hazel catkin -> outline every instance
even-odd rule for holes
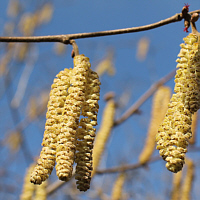
[[[46,119],[45,130],[42,145],[43,147],[38,160],[37,164],[32,173],[30,181],[35,184],[40,184],[48,178],[52,171],[54,167],[56,158],[55,157],[56,154],[57,138],[60,132],[59,127],[60,122],[61,124],[61,118],[64,106],[64,103],[68,94],[67,90],[69,86],[69,74],[70,70],[68,69],[64,69],[66,70],[60,72],[54,80],[54,82],[51,87],[50,98],[47,107],[48,109],[46,115],[47,121]]]
[[[180,198],[181,190],[181,185],[182,171],[179,172],[174,174],[173,175],[173,183],[171,195],[171,200],[178,200]]]
[[[104,110],[102,120],[100,127],[100,128],[97,133],[94,145],[93,154],[93,167],[92,176],[95,174],[101,158],[101,156],[105,148],[106,143],[109,137],[114,123],[115,109],[116,108],[114,99],[110,98],[112,99],[108,100],[107,104]]]
[[[76,147],[76,134],[79,122],[79,119],[82,107],[85,100],[85,95],[88,73],[90,66],[89,59],[83,55],[79,55],[74,57],[74,67],[71,73],[70,84],[70,88],[69,86],[68,93],[69,93],[67,97],[64,105],[64,109],[62,113],[62,121],[60,125],[60,133],[58,136],[58,142],[56,150],[56,163],[57,161],[56,169],[57,175],[60,180],[67,181],[71,178],[72,175],[74,159]]]
[[[151,120],[147,136],[144,147],[139,157],[139,161],[141,164],[145,164],[150,158],[155,148],[155,137],[159,126],[163,120],[165,116],[168,106],[169,100],[170,102],[171,91],[169,87],[164,86],[160,86],[154,96],[153,99],[152,107]]]
[[[111,199],[114,200],[118,200],[122,199],[122,194],[123,186],[125,181],[126,175],[123,173],[121,173],[117,178],[115,183],[114,184],[112,191]]]
[[[97,115],[99,106],[98,104],[100,89],[99,85],[101,84],[99,80],[99,78],[96,72],[95,72],[90,69],[89,72],[87,84],[85,102],[83,103],[82,114],[84,118],[81,119],[79,124],[80,128],[77,130],[77,134],[76,155],[75,162],[77,163],[75,175],[75,179],[77,179],[77,188],[81,191],[85,191],[90,188],[91,175],[92,169],[92,152],[96,129],[93,127],[97,125]]]
[[[192,135],[191,130],[192,114],[198,110],[200,105],[199,78],[199,74],[198,70],[199,66],[199,41],[198,37],[194,34],[189,34],[185,39],[184,37],[185,44],[181,44],[181,50],[178,56],[180,56],[180,59],[177,59],[178,64],[177,65],[178,70],[177,70],[175,78],[175,86],[174,90],[176,94],[173,95],[168,106],[168,110],[166,114],[165,118],[163,122],[160,126],[156,138],[157,143],[157,147],[163,159],[167,161],[166,165],[167,169],[175,173],[181,170],[185,161],[185,154],[187,151],[188,142]]]
[[[26,172],[26,174],[24,180],[23,188],[22,193],[20,196],[20,200],[28,200],[32,199],[33,193],[34,195],[35,185],[31,184],[30,181],[30,175],[35,166],[35,164],[31,164],[33,165],[30,165]]]
[[[190,195],[191,197],[191,193],[192,185],[194,177],[194,171],[195,167],[193,161],[191,159],[187,158],[186,161],[187,171],[183,182],[181,194],[181,200],[189,200],[191,199]]]
[[[176,60],[178,61],[177,67],[178,69],[175,78],[175,82],[176,84],[174,90],[176,93],[179,92],[181,93],[181,98],[184,104],[185,108],[187,108],[192,114],[197,111],[200,107],[200,50],[199,52],[200,44],[200,39],[197,35],[190,33],[187,37],[183,39],[185,42],[185,44],[181,44],[181,49],[179,54],[177,55],[181,58]]]

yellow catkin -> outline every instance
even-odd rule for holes
[[[53,13],[53,5],[51,3],[47,3],[45,4],[44,4],[42,8],[40,10],[36,11],[35,15],[38,15],[36,16],[37,18],[37,26],[42,24],[45,23],[49,22],[51,20]]]
[[[98,74],[100,76],[101,76],[106,73],[109,73],[107,74],[111,76],[115,75],[115,67],[113,61],[113,50],[109,50],[107,56],[102,60],[101,61],[96,67],[95,70]]]
[[[70,86],[68,90],[68,95],[65,102],[64,109],[62,116],[62,122],[60,125],[60,133],[58,137],[58,143],[56,151],[56,160],[57,164],[56,167],[57,175],[60,180],[67,181],[71,178],[73,169],[73,165],[74,161],[76,145],[76,132],[78,127],[80,114],[83,104],[85,100],[85,95],[88,73],[90,66],[89,59],[83,55],[79,55],[74,57],[74,67],[71,73]]]
[[[30,44],[26,43],[21,43],[20,45],[19,43],[16,49],[18,50],[15,50],[16,52],[15,56],[17,60],[21,62],[25,60],[27,58],[28,52],[30,48]]]
[[[97,133],[94,145],[93,154],[93,169],[92,176],[95,174],[100,161],[101,156],[104,150],[106,143],[108,139],[113,126],[115,113],[115,103],[113,99],[110,99],[107,103],[106,107],[105,107],[103,115],[102,120],[99,131]]]
[[[192,133],[192,138],[190,138],[189,143],[193,145],[194,144],[196,143],[196,134],[197,124],[198,116],[198,112],[195,112],[192,116],[192,123],[191,127]]]
[[[30,13],[26,13],[22,15],[18,26],[19,26],[19,29],[22,34],[26,36],[34,35],[33,34],[36,27],[37,21],[34,15],[35,14]]]
[[[19,149],[22,141],[22,133],[18,131],[14,131],[10,133],[9,134],[6,138],[5,140],[5,144],[7,144],[12,153],[14,153],[18,152]]]
[[[173,95],[169,104],[169,107],[167,113],[163,122],[160,126],[158,130],[158,133],[156,137],[157,143],[157,149],[159,150],[160,154],[163,158],[163,159],[167,161],[166,165],[167,169],[175,173],[181,170],[183,166],[185,157],[185,153],[188,152],[186,148],[188,144],[188,140],[190,139],[191,135],[191,114],[189,110],[185,109],[180,97],[178,94],[173,94]]]
[[[184,161],[187,150],[188,142],[192,135],[191,130],[192,114],[198,110],[200,105],[199,78],[199,50],[198,37],[194,34],[189,34],[185,39],[184,37],[185,44],[181,44],[181,49],[179,55],[180,59],[177,59],[177,68],[179,68],[176,73],[175,80],[175,86],[174,90],[176,94],[173,95],[168,106],[168,110],[166,114],[165,118],[163,122],[160,126],[156,138],[157,143],[157,147],[163,159],[167,161],[166,165],[167,169],[175,173],[181,170],[185,161]]]
[[[67,90],[69,87],[70,70],[68,69],[64,69],[66,70],[60,72],[54,80],[54,82],[51,87],[50,98],[47,107],[48,109],[46,115],[47,121],[46,119],[45,130],[42,144],[43,146],[42,150],[40,154],[40,158],[38,159],[37,166],[35,167],[33,172],[32,172],[30,181],[35,184],[40,184],[47,179],[49,175],[52,171],[54,167],[56,158],[55,157],[56,153],[57,141],[57,137],[60,132],[59,125],[61,122],[62,114],[64,109],[64,105],[66,98],[68,94]]]
[[[149,50],[150,42],[149,38],[146,37],[142,37],[139,41],[137,47],[137,55],[136,55],[138,60],[140,61],[144,61],[145,60]]]
[[[175,174],[173,174],[173,184],[172,189],[173,187],[171,195],[171,200],[179,200],[179,199],[181,192],[181,185],[182,171],[179,172]]]
[[[121,200],[122,198],[122,193],[123,187],[125,180],[126,177],[124,173],[120,174],[117,178],[116,183],[115,181],[112,191],[111,200]]]
[[[189,200],[191,199],[190,194],[191,196],[191,190],[194,177],[194,164],[192,160],[188,159],[186,159],[186,162],[187,170],[185,178],[183,182],[181,194],[181,200]]]
[[[19,0],[10,0],[9,3],[9,5],[7,11],[7,15],[10,17],[16,18],[17,16],[20,12],[22,7]]]
[[[179,68],[177,71],[175,82],[176,84],[174,90],[177,93],[181,93],[181,97],[184,104],[185,108],[189,109],[192,114],[197,111],[200,107],[200,54],[200,50],[199,52],[200,44],[200,36],[199,38],[194,34],[189,34],[185,39],[184,37],[185,44],[181,44],[181,50],[179,54],[178,55],[181,59],[177,59],[178,65],[177,63],[177,68]]]
[[[151,120],[147,136],[145,144],[143,149],[139,157],[139,161],[141,164],[145,164],[150,158],[155,148],[155,137],[157,133],[159,125],[160,125],[164,118],[167,110],[168,108],[168,104],[170,100],[171,92],[170,88],[165,86],[160,86],[162,87],[159,87],[153,98]]]
[[[35,195],[33,199],[34,200],[46,200],[47,198],[47,191],[46,190],[47,182],[46,181],[44,182],[40,185],[36,185],[35,188]]]
[[[20,196],[20,200],[32,200],[32,197],[35,189],[35,185],[31,184],[30,181],[30,175],[35,166],[35,164],[32,164],[27,170],[25,177],[24,182],[22,193]]]
[[[37,101],[36,97],[31,97],[29,101],[29,103],[27,107],[27,114],[29,118],[31,121],[37,118],[37,108],[38,104],[37,106]]]
[[[96,72],[95,72],[90,69],[88,77],[86,93],[86,97],[82,110],[82,115],[85,117],[80,120],[79,127],[80,125],[80,127],[77,132],[76,156],[75,161],[77,164],[76,168],[75,177],[77,180],[76,185],[77,183],[77,188],[81,191],[85,191],[89,189],[90,187],[91,176],[92,168],[92,152],[96,129],[93,127],[97,125],[97,115],[99,106],[98,103],[99,98],[100,94],[100,84],[99,78]]]

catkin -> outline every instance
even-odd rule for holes
[[[77,188],[81,191],[85,191],[90,188],[91,175],[92,169],[92,152],[96,129],[93,127],[97,125],[97,116],[99,105],[98,107],[98,102],[100,94],[99,95],[100,89],[100,83],[99,78],[96,72],[95,72],[90,69],[88,79],[86,93],[86,97],[82,110],[82,115],[85,117],[81,119],[79,125],[80,127],[77,132],[76,156],[75,161],[77,163],[75,175],[75,179],[77,179]]]
[[[169,87],[164,86],[160,86],[154,96],[153,99],[152,109],[151,120],[150,124],[149,129],[144,147],[139,157],[139,161],[141,164],[145,164],[150,158],[155,148],[155,137],[159,126],[163,120],[165,116],[168,106],[169,100],[170,102],[171,91]]]
[[[192,138],[190,138],[189,143],[192,144],[192,145],[196,143],[196,138],[197,124],[198,116],[198,112],[195,112],[192,116],[192,123],[191,128],[192,134]]]
[[[24,180],[24,183],[22,193],[20,196],[20,200],[31,200],[34,193],[35,187],[35,185],[31,184],[30,181],[30,175],[35,166],[35,164],[32,164],[27,170]]]
[[[187,170],[186,174],[182,187],[181,196],[181,200],[188,200],[192,199],[190,197],[192,185],[194,177],[194,165],[193,161],[187,158],[186,161]]]
[[[104,110],[101,125],[99,130],[97,133],[94,145],[93,154],[93,167],[92,176],[95,174],[100,161],[101,156],[104,150],[106,143],[108,139],[113,126],[115,113],[115,103],[113,99],[110,99],[107,103],[107,104]]]
[[[74,67],[71,73],[70,86],[68,90],[68,95],[65,102],[64,109],[62,113],[62,122],[60,125],[60,133],[58,136],[58,142],[56,150],[56,160],[57,164],[56,167],[57,175],[60,180],[67,181],[71,178],[72,174],[76,145],[76,132],[78,127],[80,114],[83,104],[85,100],[85,95],[88,73],[90,66],[89,59],[83,55],[79,55],[74,57]]]
[[[181,59],[177,59],[178,65],[177,63],[177,68],[179,68],[177,71],[175,78],[175,82],[176,84],[174,90],[177,93],[181,93],[181,97],[185,107],[186,108],[193,114],[195,112],[200,108],[200,50],[199,52],[200,44],[200,36],[199,38],[194,34],[189,34],[185,39],[184,37],[185,44],[181,44],[181,50],[179,54],[178,55]]]
[[[33,199],[34,200],[46,200],[47,198],[47,191],[46,190],[47,182],[46,181],[44,182],[40,185],[35,185],[35,195]]]
[[[187,150],[188,142],[192,135],[191,130],[192,114],[198,110],[200,106],[199,77],[200,76],[199,69],[199,41],[198,37],[194,34],[189,34],[185,39],[184,37],[185,44],[181,44],[181,49],[178,55],[181,59],[177,59],[177,68],[179,68],[176,73],[175,80],[175,86],[174,90],[176,94],[173,95],[168,106],[168,110],[166,114],[165,118],[163,122],[160,126],[158,130],[158,134],[156,135],[157,147],[163,159],[167,161],[166,165],[167,169],[175,173],[181,170],[185,161],[184,161]]]
[[[173,184],[172,188],[173,187],[171,195],[171,200],[178,200],[180,196],[181,192],[181,185],[182,171],[179,172],[175,174],[173,174]]]
[[[116,183],[115,181],[112,191],[111,199],[114,200],[121,200],[122,198],[122,191],[125,180],[126,177],[124,173],[120,174],[117,178]]]
[[[32,172],[30,181],[35,184],[40,184],[48,178],[52,171],[54,167],[56,158],[55,157],[56,154],[57,138],[60,132],[59,126],[61,122],[62,113],[64,108],[64,103],[68,94],[67,90],[69,87],[70,70],[68,69],[64,69],[66,70],[60,72],[54,80],[54,82],[51,87],[50,98],[47,107],[48,109],[46,115],[47,121],[46,119],[45,130],[42,144],[43,146],[41,153],[36,166]]]

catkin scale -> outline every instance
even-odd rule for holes
[[[83,55],[79,55],[74,57],[74,67],[71,73],[70,86],[68,90],[68,95],[65,102],[64,109],[62,113],[62,121],[60,125],[60,133],[58,136],[58,142],[56,152],[56,163],[57,161],[56,169],[57,175],[60,180],[67,181],[71,178],[72,175],[74,159],[76,147],[76,134],[79,122],[79,119],[82,107],[85,100],[85,95],[88,73],[90,66],[89,59]]]
[[[148,134],[145,143],[144,147],[139,157],[139,160],[141,164],[145,164],[150,158],[154,150],[155,146],[155,136],[157,132],[158,128],[160,124],[164,118],[167,110],[169,101],[170,99],[171,91],[169,87],[164,86],[160,86],[155,94],[153,98],[152,110],[150,126],[149,127]]]
[[[70,70],[68,69],[64,69],[66,70],[61,71],[54,80],[54,82],[51,87],[50,98],[47,107],[47,111],[46,118],[47,118],[45,126],[45,130],[42,145],[43,147],[38,160],[38,162],[31,175],[30,181],[35,184],[40,184],[48,178],[52,171],[54,167],[56,158],[55,157],[56,154],[57,138],[60,132],[59,129],[59,125],[61,121],[62,112],[64,104],[64,102],[68,94],[67,91],[68,88],[70,83],[69,84]]]
[[[165,118],[163,122],[160,126],[156,138],[157,143],[157,147],[163,159],[167,161],[166,165],[167,169],[175,173],[181,170],[183,166],[185,157],[185,153],[187,152],[187,148],[188,142],[192,135],[191,130],[192,114],[198,110],[200,106],[199,75],[199,62],[200,57],[199,50],[199,38],[194,34],[190,34],[184,39],[185,43],[180,45],[182,49],[178,55],[181,59],[177,59],[178,64],[177,65],[178,69],[175,78],[175,86],[174,90],[176,94],[173,95],[168,106],[168,110],[166,114]]]

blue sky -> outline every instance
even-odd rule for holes
[[[105,105],[103,99],[103,95],[110,91],[116,92],[116,102],[127,90],[130,94],[130,98],[125,106],[118,109],[116,114],[116,118],[120,117],[123,112],[127,109],[153,84],[176,67],[176,59],[180,49],[179,45],[184,41],[181,39],[187,35],[183,30],[184,26],[183,21],[171,24],[148,31],[111,36],[82,39],[76,41],[79,47],[79,51],[89,57],[94,70],[96,65],[106,54],[108,48],[112,47],[114,50],[114,63],[116,70],[116,74],[112,77],[107,75],[101,76],[101,96],[98,120],[100,125],[102,112]],[[177,13],[181,12],[184,3],[190,4],[190,11],[199,9],[200,4],[199,0],[185,2],[179,0],[157,1],[120,0],[110,1],[103,0],[99,1],[79,0],[70,1],[58,0],[53,2],[54,8],[54,12],[51,22],[42,26],[35,31],[34,35],[49,35],[90,32],[126,28],[140,26],[156,22],[172,16]],[[144,141],[150,119],[151,105],[151,97],[141,108],[142,115],[135,115],[119,126],[114,129],[106,150],[101,168],[116,166],[120,164],[136,163]],[[20,117],[19,121],[25,118],[25,109],[29,99],[33,95],[38,96],[43,89],[49,90],[55,76],[62,69],[72,67],[73,63],[70,56],[71,46],[67,46],[67,51],[65,55],[61,56],[56,56],[54,52],[52,43],[34,44],[38,55],[38,59],[34,65],[34,69],[31,73],[26,92],[19,110]],[[126,185],[127,192],[132,188],[138,200],[146,198],[143,194],[153,195],[158,199],[162,200],[167,199],[166,191],[170,190],[169,184],[171,183],[171,173],[164,168],[165,161],[161,161],[150,165],[150,171],[142,169],[137,171],[140,176],[136,177],[138,184],[134,183],[135,173],[131,174],[134,180],[129,180],[132,185]],[[45,114],[42,118],[28,126],[23,133],[26,141],[34,157],[38,156],[40,151],[45,121]],[[0,101],[1,110],[0,115],[2,119],[0,127],[4,134],[10,129],[14,127],[8,105],[6,94]],[[149,52],[145,61],[141,62],[136,59],[137,45],[139,39],[145,36],[150,39],[150,47]],[[22,178],[27,165],[20,150],[16,155],[19,159],[13,161],[9,168],[13,173],[17,174]],[[26,63],[15,63],[9,67],[12,67],[19,72],[14,75],[12,83],[12,90],[16,91],[17,85]],[[3,28],[5,24],[10,19],[6,16],[7,0],[1,3],[0,21],[1,35],[3,34]],[[96,183],[100,185],[105,181],[111,184],[117,175],[106,175],[95,178]],[[34,11],[39,4],[34,1],[27,1],[23,0],[22,3],[25,11]],[[195,181],[193,199],[197,199],[199,192],[197,188],[199,177],[198,172]],[[4,155],[8,155],[7,149],[1,151],[2,155],[1,165],[5,159]],[[18,180],[18,191],[21,191],[22,184],[22,180]],[[173,79],[166,84],[173,89],[174,84]],[[143,183],[146,179],[151,187],[151,192],[147,185]],[[18,199],[11,195],[10,195],[10,199]],[[56,180],[55,174],[53,174],[53,180]],[[200,25],[197,21],[197,30]],[[111,195],[108,188],[108,195]],[[199,163],[199,158],[195,161]],[[3,133],[0,138],[3,139]]]

